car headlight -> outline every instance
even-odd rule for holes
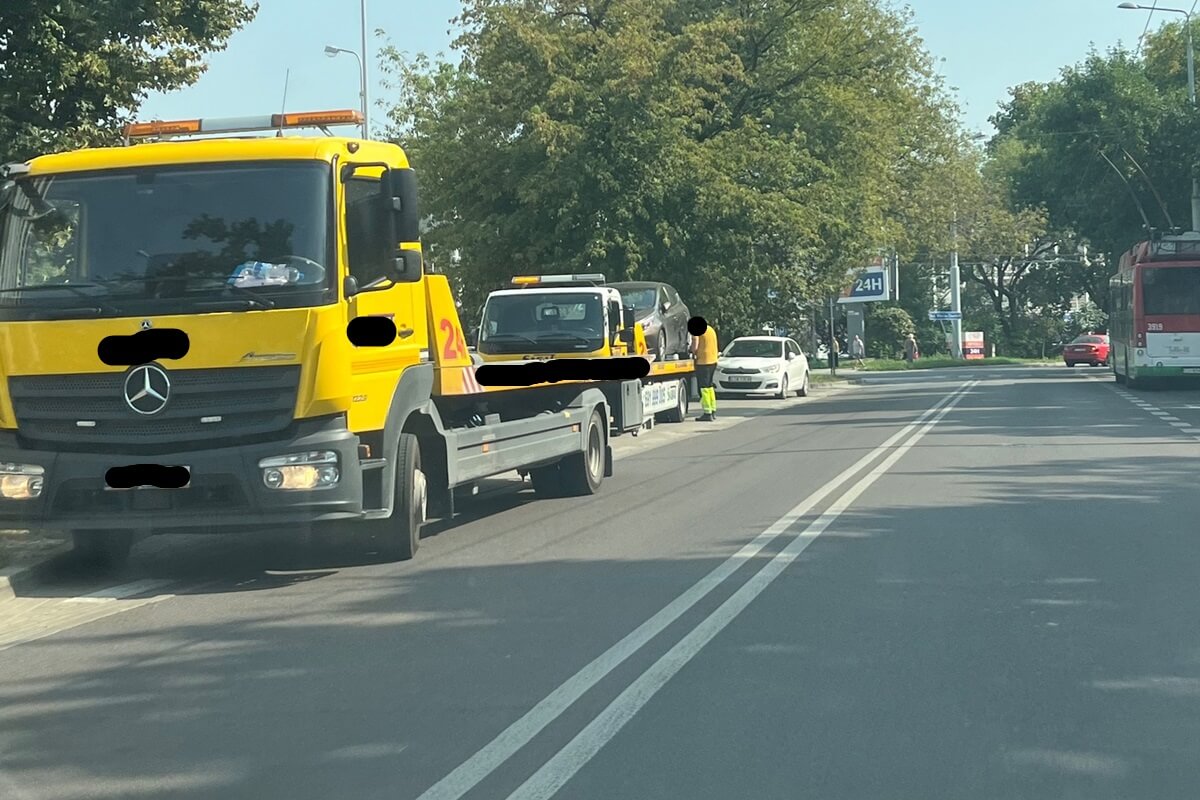
[[[332,451],[298,453],[263,459],[257,464],[262,471],[262,479],[267,488],[279,490],[308,490],[330,488],[336,485],[340,478],[337,454]]]
[[[0,463],[0,497],[12,500],[34,499],[40,496],[42,492],[44,479],[44,467],[38,465],[7,463]]]
[[[762,371],[766,373],[776,373],[780,371],[780,364],[772,364],[762,368]]]

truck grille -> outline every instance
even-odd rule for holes
[[[168,404],[160,413],[146,416],[136,413],[125,403],[124,390],[126,373],[9,377],[9,386],[20,436],[28,447],[48,446],[67,451],[122,450],[128,452],[159,452],[217,445],[226,440],[245,441],[281,431],[292,422],[299,381],[299,365],[165,371],[171,383]]]

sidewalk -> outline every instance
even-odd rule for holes
[[[32,565],[40,562],[69,547],[69,537],[65,534],[34,534],[24,530],[4,529],[0,531],[0,581],[2,576],[15,574]]]

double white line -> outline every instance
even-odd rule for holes
[[[421,795],[417,800],[459,800],[535,737],[596,684],[736,572],[742,566],[842,486],[915,431],[913,435],[889,453],[837,499],[740,588],[624,690],[578,734],[509,796],[509,800],[530,800],[550,798],[628,722],[660,688],[774,581],[818,536],[928,432],[979,382],[975,380],[956,390],[801,502],[740,550],[600,656],[580,670],[460,766]]]

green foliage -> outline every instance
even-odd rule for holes
[[[1107,308],[1107,281],[1121,253],[1145,236],[1145,223],[1139,205],[1154,228],[1169,228],[1168,216],[1176,226],[1187,228],[1190,222],[1190,178],[1200,152],[1200,114],[1188,103],[1184,34],[1181,24],[1168,24],[1148,37],[1140,56],[1118,47],[1105,53],[1092,52],[1082,63],[1064,69],[1057,82],[1021,85],[1011,91],[1011,99],[993,119],[999,132],[988,148],[1009,198],[1020,208],[1045,209],[1049,229],[1071,233],[1107,258],[1080,261],[1067,279],[1081,291],[1086,291],[1102,310]]]
[[[866,320],[866,335],[867,355],[873,358],[889,358],[903,348],[903,343],[909,334],[916,333],[916,327],[912,318],[905,309],[894,306],[875,307]]]
[[[136,109],[150,91],[170,91],[192,83],[203,73],[203,56],[223,48],[230,35],[252,19],[258,6],[238,0],[161,0],[152,3],[124,0],[89,2],[82,0],[15,0],[0,5],[0,160],[22,160],[46,152],[115,141],[124,117]]]
[[[937,357],[929,358],[923,357],[910,364],[901,360],[885,359],[865,361],[863,371],[887,371],[911,369],[915,370],[949,368],[1005,366],[1021,366],[1042,365],[1050,362],[1046,359],[1034,358],[997,357],[969,360],[956,360],[949,357]]]
[[[427,242],[462,252],[456,277],[465,307],[476,308],[485,294],[515,272],[601,271],[611,278],[659,279],[677,285],[691,309],[725,331],[756,332],[764,322],[792,325],[843,283],[847,268],[863,264],[869,251],[893,239],[908,248],[929,228],[939,165],[951,162],[957,147],[956,123],[909,19],[874,0],[606,0],[602,2],[466,0],[460,19],[459,65],[384,49],[384,69],[395,95],[390,134],[409,151],[421,175],[426,210],[435,220]]]
[[[1069,315],[1064,324],[1064,342],[1082,334],[1094,331],[1106,331],[1108,324],[1108,315],[1094,303],[1089,303],[1076,312]]]

